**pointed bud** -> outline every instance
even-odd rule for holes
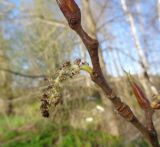
[[[80,25],[81,21],[81,15],[80,10],[78,6],[74,0],[56,0],[62,12],[66,18],[68,22],[70,27],[73,29],[76,29],[74,28],[78,25]]]
[[[126,72],[127,76],[131,86],[133,92],[141,108],[145,110],[150,108],[150,103],[145,94],[140,87],[136,82],[135,80],[131,75]]]
[[[156,97],[151,103],[151,107],[154,109],[159,109],[160,111],[160,96],[156,96]]]

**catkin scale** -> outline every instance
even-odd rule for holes
[[[58,104],[63,104],[63,100],[61,96],[62,89],[61,84],[62,83],[68,79],[70,79],[74,77],[80,73],[81,60],[80,59],[76,59],[72,64],[70,61],[68,61],[63,64],[62,65],[56,73],[57,74],[55,79],[51,78],[50,77],[48,81],[47,79],[48,85],[43,91],[42,97],[41,100],[41,104],[40,108],[41,110],[42,116],[47,117],[49,117],[49,110],[52,105],[55,110]]]

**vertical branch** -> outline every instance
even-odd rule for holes
[[[102,72],[99,61],[98,52],[98,48],[99,44],[97,40],[90,37],[83,29],[81,25],[81,14],[80,10],[78,6],[75,2],[74,0],[57,0],[57,2],[62,12],[67,20],[70,27],[72,29],[79,35],[82,40],[88,51],[92,62],[93,68],[93,72],[91,73],[91,77],[94,82],[98,85],[99,85],[106,95],[111,101],[118,112],[125,120],[131,122],[131,124],[135,126],[154,147],[159,147],[158,139],[154,136],[153,138],[147,128],[138,120],[131,110],[130,107],[123,102],[121,100],[113,91],[105,79]]]

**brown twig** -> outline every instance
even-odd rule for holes
[[[41,79],[42,77],[43,79],[47,76],[43,75],[30,75],[23,73],[22,73],[8,69],[2,68],[0,68],[0,71],[8,72],[8,73],[18,76],[26,78],[36,79],[39,78]]]
[[[99,61],[98,52],[98,44],[99,46],[98,40],[91,38],[83,29],[81,25],[81,14],[80,10],[78,6],[75,2],[74,0],[57,0],[57,2],[62,12],[66,18],[71,29],[72,29],[79,35],[87,49],[89,53],[92,62],[93,68],[93,72],[91,75],[92,80],[104,91],[106,95],[111,101],[118,112],[124,119],[128,121],[137,128],[152,145],[154,147],[159,147],[159,144],[157,134],[152,122],[152,115],[153,115],[149,110],[146,114],[146,116],[148,121],[147,126],[146,128],[136,117],[133,113],[128,105],[121,101],[121,100],[113,91],[110,87],[108,83],[105,79],[102,72]]]

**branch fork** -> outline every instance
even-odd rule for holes
[[[157,133],[154,127],[152,119],[153,113],[153,111],[151,107],[146,107],[145,111],[146,119],[146,126],[139,121],[132,111],[128,105],[121,101],[121,100],[114,92],[110,87],[108,83],[105,79],[100,66],[98,52],[98,48],[99,44],[98,40],[95,39],[90,37],[84,30],[81,24],[81,14],[80,10],[78,6],[74,0],[56,0],[59,7],[62,12],[67,20],[70,27],[73,30],[77,33],[83,42],[87,49],[89,53],[92,62],[93,68],[93,70],[89,69],[89,72],[93,81],[103,90],[106,95],[111,101],[118,112],[124,119],[128,121],[141,132],[148,142],[154,147],[160,147],[158,140]]]

